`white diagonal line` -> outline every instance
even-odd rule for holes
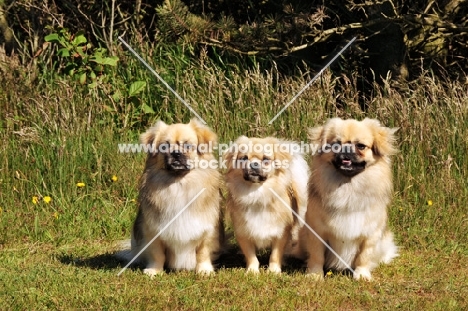
[[[201,191],[185,205],[182,210],[181,210],[163,227],[158,234],[147,243],[130,261],[117,275],[118,276],[119,276],[137,259],[149,246],[155,240],[180,216],[191,204],[194,200],[198,198],[198,197],[202,192],[206,190],[206,188],[204,188],[200,190]]]
[[[158,79],[176,96],[192,113],[196,115],[199,120],[204,124],[207,124],[195,111],[174,89],[170,86],[168,84],[147,62],[125,41],[123,40],[121,36],[119,36],[118,39],[141,61]]]
[[[347,48],[356,40],[355,36],[353,39],[346,44],[346,46],[341,49],[320,71],[315,75],[313,79],[304,86],[287,104],[278,112],[276,116],[269,121],[268,125],[271,125],[273,121],[277,119],[281,113],[282,114],[302,93],[326,70]]]
[[[319,236],[299,215],[289,206],[287,202],[286,202],[271,188],[269,188],[272,193],[288,208],[289,208],[292,213],[313,233],[336,257],[354,274],[354,271],[347,262],[332,249],[330,245]]]

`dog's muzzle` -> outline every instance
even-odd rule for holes
[[[366,165],[366,161],[360,161],[357,157],[355,153],[337,153],[333,161],[332,162],[334,166],[339,172],[348,177],[352,177],[358,174],[364,170]]]
[[[260,163],[258,162],[251,162],[248,166],[248,167],[244,169],[243,174],[243,176],[244,180],[249,181],[253,183],[259,183],[265,181],[267,178],[263,171]]]
[[[167,169],[171,171],[178,172],[184,172],[190,170],[190,165],[188,165],[187,160],[187,156],[179,151],[173,151],[170,153],[166,154],[165,159],[165,164]]]

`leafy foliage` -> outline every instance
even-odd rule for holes
[[[57,56],[61,58],[58,63],[66,74],[75,78],[82,84],[86,84],[91,88],[97,87],[99,81],[102,81],[110,71],[109,67],[116,67],[119,58],[115,56],[106,56],[107,52],[106,48],[93,48],[91,43],[88,43],[83,30],[72,36],[67,29],[60,29],[59,31],[48,35],[44,38],[46,42],[57,43],[60,47],[57,51]]]
[[[42,1],[6,0],[0,4],[8,18],[1,29],[12,29],[17,39],[17,48],[23,52],[25,60],[42,52],[42,41],[45,35],[44,30],[49,26],[55,29],[68,28],[72,34],[84,29],[93,45],[104,47],[114,55],[117,35],[128,34],[137,42],[156,42],[168,45],[188,45],[192,47],[186,50],[201,55],[207,51],[209,56],[248,58],[254,56],[258,59],[272,60],[277,64],[294,65],[285,68],[294,68],[304,62],[313,68],[323,65],[324,60],[336,51],[337,46],[357,35],[358,39],[347,58],[347,62],[334,70],[346,73],[357,71],[365,81],[382,81],[389,73],[396,79],[414,79],[424,70],[429,69],[440,75],[447,75],[464,80],[468,69],[468,63],[465,57],[468,53],[468,2],[464,0],[447,0],[441,1],[421,0],[408,2],[400,0],[368,1],[359,0],[331,1],[326,2],[314,0],[275,1],[271,0],[256,1],[184,0],[132,1],[128,0],[96,2],[90,0],[61,3],[50,0]],[[3,31],[3,38],[12,37],[9,33]]]

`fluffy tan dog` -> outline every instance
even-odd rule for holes
[[[271,247],[271,252],[268,270],[277,273],[281,272],[282,261],[285,248],[289,242],[297,242],[300,223],[291,211],[291,207],[302,219],[305,215],[307,195],[308,165],[299,152],[299,146],[291,142],[283,141],[271,137],[265,138],[248,138],[241,135],[226,153],[224,157],[227,162],[226,184],[229,190],[227,202],[227,209],[232,220],[235,236],[247,262],[247,270],[251,272],[259,272],[259,262],[256,255],[256,249],[261,248]]]
[[[392,234],[387,227],[387,207],[392,197],[392,176],[390,156],[396,153],[394,133],[398,130],[384,127],[376,120],[366,118],[362,121],[332,118],[323,126],[310,129],[309,136],[311,143],[321,145],[321,151],[313,156],[312,162],[306,222],[323,240],[319,240],[307,227],[303,227],[301,234],[301,246],[308,253],[307,272],[318,278],[323,278],[324,268],[341,270],[351,268],[355,279],[371,279],[371,272],[380,262],[387,263],[397,255],[397,248],[394,243]],[[341,260],[322,244],[324,240],[339,256]]]
[[[219,250],[222,237],[222,226],[220,208],[220,196],[219,192],[220,174],[217,169],[215,158],[210,149],[217,141],[217,135],[194,118],[187,124],[178,124],[168,125],[162,121],[158,122],[140,137],[141,143],[149,145],[153,151],[148,155],[139,190],[139,209],[133,228],[131,243],[131,254],[135,255],[147,245],[155,236],[160,234],[141,255],[146,265],[144,273],[154,275],[163,272],[163,268],[195,270],[199,273],[209,273],[213,271],[212,261]]]

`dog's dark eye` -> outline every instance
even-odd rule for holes
[[[367,148],[367,146],[361,143],[357,143],[359,144],[356,144],[356,148],[359,150],[363,150]]]
[[[240,156],[239,160],[244,161],[248,160],[248,156],[246,155],[245,155],[241,157]]]
[[[167,142],[162,142],[158,147],[158,151],[161,152],[170,152],[170,143],[166,141]]]
[[[193,144],[187,142],[183,144],[183,147],[186,152],[188,152],[192,151],[196,149],[196,146]]]
[[[336,142],[332,144],[331,145],[331,150],[334,152],[339,152],[342,148],[341,142]]]
[[[264,164],[268,165],[269,163],[270,165],[271,160],[272,159],[266,156],[264,156],[262,160]]]

